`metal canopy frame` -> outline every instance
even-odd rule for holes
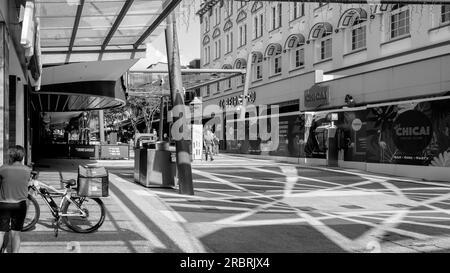
[[[44,65],[51,64],[60,64],[81,61],[77,58],[89,60],[100,60],[107,59],[107,54],[119,54],[129,56],[120,58],[135,58],[135,54],[145,52],[144,43],[151,37],[160,35],[164,28],[164,20],[179,4],[182,0],[167,0],[145,1],[138,0],[106,1],[78,0],[77,4],[61,1],[61,2],[41,0],[35,0],[36,16],[41,19],[41,33],[46,32],[46,35],[41,35],[43,40],[41,48],[43,56],[49,56],[49,61],[44,60]],[[73,17],[73,25],[68,29]],[[91,56],[79,56],[83,54],[91,54]]]

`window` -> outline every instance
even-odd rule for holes
[[[304,47],[305,39],[302,35],[298,34],[300,35],[291,35],[288,39],[285,46],[289,50],[290,58],[290,69],[294,69],[296,68],[303,67],[304,65]]]
[[[323,60],[327,59],[332,57],[332,39],[330,38],[324,38],[324,39],[320,41],[320,59]]]
[[[206,46],[204,49],[204,65],[209,64],[210,60],[210,46]]]
[[[216,6],[214,9],[215,25],[216,26],[220,24],[221,16],[221,10],[220,6]]]
[[[246,6],[247,4],[247,2],[245,1],[240,1],[238,5],[238,9],[240,9]]]
[[[292,16],[291,20],[294,20],[299,18],[305,15],[304,4],[305,3],[296,2],[294,3],[292,3],[292,7],[291,8],[292,12]]]
[[[299,47],[295,49],[294,48],[295,63],[294,61],[295,68],[301,67],[304,66],[304,49],[303,47]]]
[[[352,29],[351,42],[351,46],[352,50],[354,50],[367,47],[366,46],[366,26],[361,26]]]
[[[281,27],[282,9],[282,5],[283,4],[279,3],[274,6],[273,5],[271,9],[272,23],[272,30],[276,29],[280,27]]]
[[[261,79],[262,79],[262,65],[263,57],[262,53],[254,53],[252,57],[252,61],[253,77],[253,81],[255,81]]]
[[[227,0],[226,3],[226,17],[228,17],[232,15],[233,11],[233,0]]]
[[[275,75],[281,73],[282,69],[281,56],[282,48],[280,44],[270,44],[266,50],[265,56],[269,58],[269,67],[270,75]]]
[[[221,54],[221,40],[219,39],[220,40],[216,40],[215,43],[215,60],[220,58]]]
[[[218,94],[216,93],[220,93],[220,82],[218,82],[217,81],[215,90],[216,92],[214,93]]]
[[[232,52],[233,48],[233,34],[234,33],[230,32],[226,34],[226,54]]]
[[[392,7],[390,19],[390,37],[391,39],[402,36],[408,34],[409,34],[410,20],[409,10],[407,5],[398,4],[394,4]]]
[[[259,14],[254,16],[253,29],[253,39],[256,39],[262,36],[263,32],[263,14]]]
[[[210,95],[210,85],[207,85],[205,89],[205,97]]]
[[[442,5],[441,8],[441,23],[445,23],[450,22],[450,5]]]
[[[232,87],[232,82],[230,77],[229,79],[227,79],[224,83],[224,89],[227,90],[231,89]]]
[[[210,29],[209,20],[209,16],[205,16],[205,33],[209,31]]]
[[[239,45],[240,47],[244,45],[246,45],[247,41],[247,25],[245,24],[239,26]]]
[[[245,69],[246,67],[246,63],[244,59],[238,59],[234,65],[235,69]],[[245,75],[235,77],[237,78],[237,83],[236,81],[237,86],[240,86],[244,84],[245,80]]]

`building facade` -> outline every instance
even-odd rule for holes
[[[280,110],[279,121],[279,144],[277,150],[265,151],[262,141],[223,141],[222,150],[237,153],[290,157],[294,162],[317,165],[328,165],[330,160],[329,131],[323,129],[332,124],[336,126],[336,156],[339,166],[356,168],[386,173],[444,180],[449,180],[450,151],[450,5],[432,5],[303,3],[212,0],[203,3],[198,13],[201,19],[201,64],[203,68],[246,68],[248,56],[251,53],[250,102],[256,105],[278,105]],[[243,91],[245,77],[237,77],[202,87],[203,108],[209,105],[219,105],[224,108],[234,106],[240,101],[236,99]],[[223,125],[226,131],[236,129],[225,120]]]

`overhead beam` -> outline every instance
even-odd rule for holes
[[[225,73],[232,74],[237,74],[235,73],[241,74],[245,74],[247,70],[243,69],[211,69],[205,68],[207,69],[181,69],[181,73],[183,74],[210,73],[222,73],[227,74]],[[147,70],[134,70],[128,72],[130,73],[168,73],[168,70],[158,69],[149,69]]]
[[[76,54],[99,54],[103,52],[104,53],[129,53],[144,52],[147,50],[143,48],[137,48],[135,49],[118,49],[100,50],[72,50],[71,53]],[[42,54],[52,55],[57,54],[65,54],[69,52],[65,50],[49,51],[51,50],[47,51],[42,51]]]
[[[182,0],[168,0],[166,1],[170,1],[168,5],[164,7],[160,14],[153,22],[149,27],[134,44],[134,48],[138,48],[150,35],[166,18],[178,5],[181,1]]]
[[[69,62],[73,47],[77,33],[80,21],[81,16],[83,9],[85,1],[86,0],[80,0],[80,2],[77,8],[77,10],[74,24],[72,32],[71,39],[69,44],[69,48],[68,52],[66,56],[66,63],[68,63]]]
[[[299,2],[320,3],[318,2],[325,3],[330,3],[351,4],[405,4],[420,5],[422,4],[433,5],[450,4],[450,0],[261,0],[259,1],[272,2]],[[241,2],[243,1],[248,2],[245,0],[235,0]]]
[[[132,4],[133,4],[134,0],[127,0],[123,6],[119,14],[118,14],[116,19],[107,35],[101,47],[102,52],[104,50],[105,50],[109,43],[111,39],[114,35],[118,28],[128,11]]]

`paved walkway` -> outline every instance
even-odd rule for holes
[[[108,167],[110,174],[110,197],[104,199],[107,209],[106,222],[98,232],[86,235],[63,231],[58,238],[53,238],[53,232],[49,227],[50,215],[43,214],[35,230],[24,234],[23,252],[57,252],[76,251],[76,248],[68,251],[68,245],[80,246],[81,252],[443,252],[450,251],[450,184],[384,176],[353,170],[321,168],[306,168],[295,165],[267,160],[250,159],[222,154],[212,162],[193,162],[193,172],[195,196],[180,195],[177,189],[146,188],[133,182],[133,161],[99,161],[65,160],[40,162],[40,179],[58,185],[60,177],[75,178],[77,166],[82,163]]]

